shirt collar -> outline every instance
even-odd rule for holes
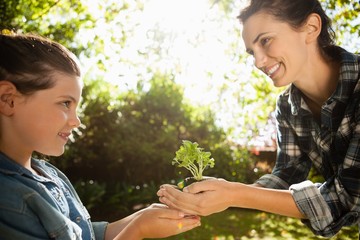
[[[5,155],[4,153],[0,152],[0,171],[6,174],[17,174],[19,175],[28,174],[30,171],[20,165]]]
[[[338,85],[334,93],[330,98],[337,100],[341,102],[346,103],[350,97],[355,91],[359,91],[359,87],[355,88],[359,80],[359,76],[360,72],[359,67],[360,60],[360,56],[350,53],[342,49],[341,54],[341,64]]]
[[[359,87],[355,88],[359,80],[359,76],[360,72],[359,67],[360,57],[345,50],[337,46],[340,52],[340,58],[341,64],[338,84],[336,89],[332,96],[329,99],[329,101],[336,100],[341,102],[346,103],[353,92],[360,90],[360,84]],[[301,108],[307,109],[302,97],[301,96],[301,92],[295,85],[291,84],[284,94],[289,95],[288,102],[291,107],[291,111],[293,115],[297,115]]]
[[[31,171],[27,169],[8,157],[4,153],[0,152],[0,172],[10,175],[25,175],[31,177],[35,176],[31,173]],[[32,164],[38,165],[38,164],[35,159],[32,159]]]

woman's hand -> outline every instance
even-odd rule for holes
[[[147,238],[163,238],[178,234],[192,229],[200,225],[200,217],[194,216],[189,217],[179,210],[171,209],[165,205],[161,204],[154,204],[144,209],[138,212],[140,213],[114,238],[114,240],[129,239],[133,239],[135,240]]]
[[[230,207],[231,203],[231,183],[223,179],[218,179],[212,178],[205,181],[194,183],[184,188],[182,192],[174,187],[174,186],[166,184],[161,186],[159,191],[157,193],[161,202],[172,208],[178,209],[190,214],[205,216],[218,212],[222,211]]]

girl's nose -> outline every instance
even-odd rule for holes
[[[76,128],[80,126],[81,122],[81,121],[78,116],[79,115],[75,114],[74,115],[73,117],[69,119],[69,125],[73,127],[74,128]]]

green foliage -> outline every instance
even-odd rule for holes
[[[224,131],[216,126],[213,114],[207,109],[197,109],[186,103],[182,96],[182,90],[180,86],[175,84],[169,76],[155,76],[150,82],[150,89],[146,91],[140,90],[121,93],[111,84],[101,81],[94,81],[85,87],[83,94],[83,104],[81,112],[81,117],[84,128],[75,135],[76,141],[70,145],[68,149],[62,157],[51,159],[59,166],[74,180],[78,180],[80,170],[84,179],[95,179],[99,181],[114,182],[120,181],[132,184],[141,184],[152,181],[160,183],[176,178],[176,174],[168,160],[173,158],[173,154],[178,148],[179,142],[184,138],[199,142],[210,149],[215,147],[227,137]],[[232,158],[229,151],[223,151],[227,153],[223,157],[222,161]],[[226,144],[221,146],[227,148]]]
[[[91,181],[84,181],[80,180],[74,184],[75,189],[76,188],[77,192],[81,198],[82,201],[86,206],[88,210],[94,209],[93,208],[98,205],[101,204],[101,200],[104,195],[106,191],[106,187],[104,183],[99,183],[95,181],[89,180]]]
[[[135,185],[123,182],[116,182],[111,185],[107,185],[106,190],[106,194],[100,199],[101,203],[91,209],[92,219],[102,221],[105,219],[111,222],[127,216],[135,211],[145,207],[153,203],[159,201],[155,193],[159,190],[159,186],[153,182],[146,183],[139,185]]]
[[[14,31],[27,33],[30,32],[48,37],[64,45],[77,55],[81,53],[86,54],[90,46],[84,46],[80,43],[74,41],[77,34],[81,28],[86,28],[90,29],[94,26],[95,20],[88,14],[86,6],[83,5],[81,1],[69,0],[62,1],[58,0],[5,0],[0,3],[0,29],[10,29]]]
[[[359,36],[360,36],[360,21],[355,22],[358,18],[360,11],[360,2],[351,0],[322,0],[323,5],[329,14],[331,15],[333,24],[335,25],[335,29],[338,35],[342,36],[346,32]]]
[[[167,73],[156,73],[140,64],[167,58],[160,55],[165,49],[161,36],[158,42],[135,51],[140,61],[136,62],[123,58],[123,48],[134,44],[128,40],[138,22],[134,20],[143,9],[142,1],[106,1],[94,2],[104,14],[102,19],[90,14],[89,10],[83,1],[67,0],[4,0],[0,2],[0,28],[14,29],[23,32],[32,32],[49,37],[65,45],[78,56],[87,56],[94,60],[96,67],[100,72],[85,77],[86,85],[83,92],[83,103],[79,113],[83,124],[75,133],[75,142],[71,143],[63,156],[50,159],[68,175],[75,185],[84,202],[91,211],[94,218],[108,216],[115,212],[124,216],[134,210],[134,206],[156,201],[155,193],[160,183],[176,182],[175,178],[182,178],[185,173],[175,171],[169,161],[181,143],[181,139],[197,142],[210,151],[216,160],[216,168],[208,169],[208,175],[224,178],[231,181],[251,182],[262,173],[255,171],[255,160],[248,150],[228,140],[228,134],[216,124],[217,117],[214,110],[207,107],[196,107],[184,99],[182,87],[174,83],[175,76]],[[252,75],[253,81],[240,81],[235,71],[228,76],[234,75],[240,90],[236,92],[237,108],[241,109],[240,115],[235,118],[233,128],[241,129],[241,137],[250,138],[257,135],[268,119],[268,114],[274,109],[277,92],[265,78],[257,72]],[[322,0],[323,4],[334,19],[335,29],[340,37],[345,38],[347,33],[358,36],[360,32],[358,18],[360,10],[358,1],[342,0]],[[134,75],[142,79],[141,72],[153,76],[149,82],[139,81],[138,88],[128,91],[117,87],[103,80],[93,80],[109,71],[112,66],[105,51],[109,42],[115,43],[116,48],[110,50],[118,56],[117,61],[134,70]],[[261,221],[253,223],[250,217],[231,215],[211,224],[206,224],[202,229],[206,234],[186,239],[210,239],[224,232],[230,237],[251,236],[246,232],[231,235],[235,230],[245,228],[240,224],[249,222],[248,229],[261,229]],[[233,0],[220,1],[214,0],[210,4],[230,13],[236,4]],[[239,65],[246,61],[234,44],[229,49],[232,58],[239,58]],[[270,230],[262,229],[263,235]],[[104,30],[100,24],[107,23]],[[243,116],[244,122],[238,122]],[[317,177],[316,172],[311,177]]]
[[[195,142],[193,143],[187,140],[183,140],[183,145],[176,151],[176,155],[172,162],[173,165],[177,165],[179,167],[183,167],[190,171],[193,176],[195,180],[199,181],[203,179],[203,171],[208,167],[213,168],[215,164],[215,160],[212,158],[210,158],[211,154],[210,152],[203,152],[203,148],[197,147],[200,145]]]
[[[181,87],[173,82],[169,76],[163,76],[157,75],[149,82],[150,88],[145,92],[142,87],[135,91],[122,92],[111,84],[100,80],[91,82],[84,88],[81,115],[83,127],[75,133],[75,142],[71,143],[63,156],[51,158],[52,162],[64,171],[73,182],[81,181],[87,183],[92,181],[105,186],[105,193],[98,197],[99,202],[104,203],[111,209],[116,209],[117,216],[129,214],[135,205],[144,204],[156,201],[156,191],[159,185],[165,183],[174,183],[185,177],[186,173],[174,171],[171,161],[183,138],[198,142],[211,151],[219,168],[208,169],[208,175],[215,177],[222,177],[229,180],[249,181],[255,178],[253,161],[246,149],[241,149],[226,142],[226,135],[224,131],[216,126],[213,114],[207,108],[196,108],[187,103],[183,98]],[[93,207],[95,203],[89,197],[90,190],[86,187],[97,189],[95,185],[83,186],[77,185],[84,197],[86,204],[90,204],[92,217],[99,219],[106,215],[111,215],[111,211],[99,210],[100,206]],[[144,188],[145,183],[152,186]],[[137,185],[142,189],[137,191]]]
[[[230,208],[225,211],[211,215],[212,216],[202,217],[201,226],[190,231],[175,236],[164,238],[168,240],[186,240],[190,239],[213,240],[219,239],[220,240],[275,240],[320,240],[326,238],[319,236],[315,236],[300,220],[258,211],[244,209]],[[333,240],[352,240],[358,238],[358,234],[357,225],[350,227],[344,227],[338,234],[331,238]]]
[[[223,178],[229,181],[248,183],[252,183],[261,176],[263,172],[257,170],[256,165],[257,159],[249,151],[246,147],[233,144],[229,142],[224,142],[210,148],[213,158],[217,159],[216,164],[216,168],[209,169],[207,175],[216,177]]]

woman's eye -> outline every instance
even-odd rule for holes
[[[254,55],[254,52],[251,50],[247,50],[247,53],[252,56]]]
[[[270,40],[270,38],[264,38],[260,41],[262,46],[265,46]]]

